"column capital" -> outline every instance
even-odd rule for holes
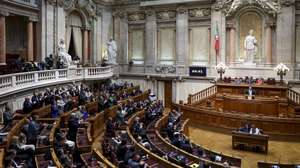
[[[177,13],[182,14],[187,14],[188,13],[188,9],[184,6],[180,6],[176,9]]]
[[[28,22],[38,22],[38,18],[36,17],[28,17]]]
[[[145,11],[146,16],[155,16],[156,12],[153,8],[147,8]]]
[[[271,27],[270,28],[276,27],[276,23],[272,22],[266,22],[265,24],[265,28]]]
[[[4,17],[9,16],[9,12],[5,11],[0,11],[0,16]]]

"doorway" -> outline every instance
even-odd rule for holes
[[[172,82],[171,80],[169,81],[164,81],[164,93],[165,107],[167,108],[171,108],[172,102],[172,95],[173,97],[172,92]]]

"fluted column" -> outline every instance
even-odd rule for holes
[[[83,64],[89,63],[88,62],[88,52],[89,54],[88,49],[88,31],[89,30],[85,29],[83,31]]]
[[[266,62],[267,64],[271,64],[272,62],[272,29],[271,25],[267,25],[266,30],[266,37],[265,44],[266,42],[265,46],[266,46],[265,50]]]
[[[188,13],[187,9],[183,7],[178,7],[180,8],[177,8],[176,27],[176,53],[177,57],[176,62],[177,66],[183,66],[183,69],[186,63],[186,59],[188,58]]]
[[[6,64],[6,36],[5,17],[6,15],[0,13],[0,65],[2,65]]]
[[[230,41],[229,46],[230,44],[229,48],[230,46],[229,53],[229,58],[230,56],[229,61],[230,63],[235,61],[236,53],[235,47],[236,39],[236,31],[234,27],[231,27],[230,30]]]
[[[148,9],[147,11],[146,9],[146,14],[145,35],[146,46],[145,51],[145,72],[148,73],[152,73],[153,71],[153,65],[157,64],[156,63],[157,57],[157,49],[156,45],[157,41],[157,29],[156,14],[154,10],[155,9]]]
[[[33,56],[33,22],[29,19],[27,23],[27,61],[34,61]]]

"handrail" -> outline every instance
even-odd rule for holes
[[[297,92],[291,89],[288,89],[288,93],[287,96],[289,101],[293,101],[291,102],[298,104],[296,105],[300,105],[300,93]]]
[[[188,104],[193,104],[198,102],[213,95],[217,93],[217,86],[215,85],[212,86],[207,88],[197,93],[193,94],[189,94],[188,99]]]
[[[104,162],[105,165],[107,165],[107,167],[112,168],[116,168],[116,166],[114,165],[105,157],[103,155],[99,150],[94,148],[93,151],[93,153],[94,151],[96,155],[100,158],[101,158],[101,161]]]
[[[164,115],[158,120],[155,126],[156,131],[155,132],[156,134],[163,143],[174,150],[175,151],[179,152],[187,157],[188,157],[193,160],[197,162],[198,164],[201,161],[203,161],[210,164],[214,167],[227,167],[222,163],[214,162],[209,160],[205,158],[201,158],[190,153],[182,149],[175,146],[169,142],[164,139],[160,133],[160,131],[162,124],[166,122],[168,120],[166,120],[168,116],[166,115]],[[233,166],[229,166],[231,167],[233,168]]]
[[[19,73],[4,75],[0,75],[0,91],[1,95],[5,95],[16,91],[28,89],[28,88],[43,85],[53,85],[53,82],[61,83],[82,80],[103,79],[108,78],[113,76],[113,68],[109,66],[105,67],[89,67],[70,69],[63,69],[49,70],[29,72]]]
[[[241,164],[241,158],[240,158],[236,156],[232,156],[225,154],[221,152],[215,151],[211,149],[209,149],[203,146],[193,142],[191,139],[190,141],[193,146],[197,146],[199,148],[204,149],[204,150],[209,152],[210,153],[215,153],[213,154],[221,155],[223,159],[224,157],[226,161],[227,160],[232,160],[230,161],[234,160],[237,164],[238,162],[240,166]],[[180,131],[181,132],[183,133],[183,136],[188,137],[189,137],[188,130],[188,129],[187,125],[190,119],[189,118],[185,120],[182,125]]]
[[[164,164],[163,166],[171,167],[175,168],[179,168],[181,166],[176,165],[176,164],[162,158],[156,154],[147,149],[137,142],[131,133],[130,129],[133,123],[134,118],[137,118],[135,117],[140,116],[144,114],[144,110],[143,110],[139,112],[138,112],[131,117],[128,121],[128,126],[126,127],[126,131],[128,135],[131,140],[135,145],[138,149],[140,149],[146,153],[151,157],[157,161],[159,161]]]

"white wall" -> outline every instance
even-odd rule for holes
[[[178,81],[173,81],[172,84],[172,101],[178,103],[179,103],[180,99],[187,103],[187,99],[189,94],[193,94],[203,90],[213,85],[213,84],[208,81],[210,80],[198,80],[186,79],[182,82]],[[151,80],[147,80],[142,77],[140,79],[136,77],[137,78],[128,78],[130,77],[126,78],[119,79],[119,81],[126,81],[134,84],[135,85],[140,85],[141,89],[144,91],[150,89],[151,89],[154,94],[156,94],[157,98],[161,100],[164,100],[164,82],[162,81]]]
[[[175,82],[177,83],[173,84],[173,87],[175,87],[176,93],[173,93],[173,96],[175,96],[175,102],[178,103],[179,103],[180,100],[183,100],[185,104],[186,102],[187,104],[188,95],[190,94],[194,94],[203,90],[213,85],[213,84],[206,80],[186,80],[182,82]],[[174,88],[173,89],[174,91]]]

